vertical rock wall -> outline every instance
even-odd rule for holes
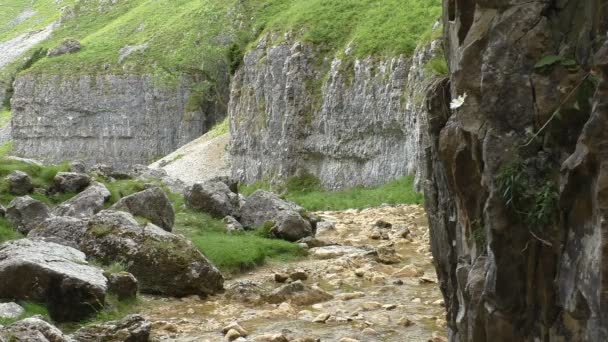
[[[420,123],[418,118],[424,107],[424,92],[430,76],[423,67],[437,49],[437,44],[418,49],[412,58],[377,59],[371,58],[360,60],[323,58],[313,47],[297,42],[272,43],[268,36],[259,42],[258,46],[245,56],[244,63],[233,79],[229,110],[232,140],[231,144],[232,174],[248,184],[263,179],[283,179],[305,171],[316,175],[327,188],[340,188],[358,185],[377,185],[402,176],[415,173],[419,162]]]
[[[605,0],[516,1],[480,0],[444,0],[445,46],[450,68],[450,77],[429,87],[427,127],[425,196],[431,228],[432,247],[441,287],[446,300],[450,341],[608,341],[608,230],[607,225],[608,99],[608,7]],[[466,93],[467,97],[460,108],[449,110],[450,100]]]
[[[146,164],[173,151],[180,146],[200,136],[225,115],[225,109],[215,102],[200,101],[200,97],[192,91],[196,80],[184,77],[171,83],[150,75],[85,75],[81,76],[53,75],[25,75],[17,78],[12,99],[12,128],[14,153],[19,156],[34,158],[49,162],[79,159],[91,164],[101,162],[120,168],[136,164]]]

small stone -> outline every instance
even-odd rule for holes
[[[127,272],[119,272],[111,274],[105,273],[104,272],[104,276],[108,279],[108,291],[116,295],[119,300],[134,298],[137,296],[138,286],[138,282],[136,278],[131,274]]]
[[[415,298],[410,302],[415,303],[420,303],[422,302],[420,298]]]
[[[437,300],[432,303],[433,305],[444,306],[445,306],[445,304],[444,300],[440,300],[442,299],[438,300]]]
[[[371,336],[373,335],[377,335],[377,333],[374,329],[370,328],[366,328],[361,332],[365,335]]]
[[[231,329],[226,333],[225,338],[229,340],[229,341],[233,341],[240,337],[242,337],[240,333],[236,330],[235,329]]]
[[[434,332],[433,331],[432,338],[427,341],[432,342],[447,342],[447,339],[445,338],[446,337],[440,336],[438,332]]]
[[[404,284],[403,280],[399,279],[394,281],[393,280],[393,285],[400,285],[398,286],[404,285]]]
[[[359,340],[351,338],[345,337],[342,338],[338,341],[341,342],[360,342]]]
[[[352,292],[350,293],[342,293],[335,296],[337,299],[341,300],[346,301],[354,299],[361,298],[365,296],[365,293],[363,292]]]
[[[25,310],[19,305],[13,302],[9,302],[11,303],[0,303],[0,319],[16,319],[18,318],[25,313]]]
[[[398,277],[410,278],[411,277],[419,277],[423,275],[424,275],[424,270],[414,265],[410,264],[393,273],[393,276]]]
[[[8,175],[5,179],[7,180],[9,187],[9,192],[14,195],[21,196],[31,193],[34,189],[31,178],[27,173],[17,170]]]
[[[284,273],[275,273],[274,276],[274,280],[279,283],[284,283],[289,279],[289,275],[288,275]]]
[[[413,322],[409,319],[406,317],[401,317],[398,322],[398,325],[405,327],[409,327],[414,325],[414,322]]]
[[[313,319],[313,323],[324,323],[332,316],[328,313],[321,313],[323,314],[319,314],[316,318]]]
[[[393,310],[397,308],[397,305],[395,304],[386,304],[382,306],[383,309],[388,310]]]
[[[410,232],[409,228],[405,227],[406,228],[403,228],[397,232],[397,236],[401,238],[406,239],[410,237],[411,231]]]
[[[254,342],[289,342],[289,341],[285,335],[281,334],[264,334],[258,336],[253,339]]]
[[[418,280],[420,284],[436,284],[437,282],[437,280],[432,278],[426,277],[422,277]]]
[[[296,270],[298,271],[292,272],[288,277],[295,281],[299,280],[304,281],[308,279],[308,275],[305,271],[301,270]]]
[[[360,269],[356,269],[354,272],[357,277],[363,277],[365,275],[366,271],[365,269],[359,268]]]
[[[364,311],[370,311],[380,309],[382,306],[382,304],[377,302],[366,302],[362,304],[361,307]]]
[[[373,225],[381,229],[388,229],[392,228],[392,224],[383,220],[379,220]]]
[[[222,333],[227,334],[230,332],[228,331],[234,330],[238,332],[239,334],[239,336],[247,336],[248,334],[248,332],[241,326],[236,322],[233,322],[229,324],[222,328]]]

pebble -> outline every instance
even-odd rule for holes
[[[229,340],[229,341],[233,341],[239,338],[240,337],[242,337],[240,333],[236,330],[235,329],[231,329],[226,333],[225,338]]]
[[[313,318],[313,323],[324,323],[332,316],[328,313],[320,313],[314,320]]]

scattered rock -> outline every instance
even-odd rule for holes
[[[85,173],[87,172],[87,168],[85,163],[82,161],[76,160],[78,161],[73,161],[71,162],[69,167],[69,171],[75,173]]]
[[[275,273],[274,276],[274,280],[279,283],[284,283],[289,279],[289,275],[284,273]]]
[[[236,322],[233,322],[229,324],[222,328],[222,333],[227,334],[230,330],[234,330],[238,332],[240,336],[242,336],[244,337],[248,335],[248,332],[240,325]]]
[[[51,216],[51,212],[48,206],[45,204],[28,196],[22,196],[24,197],[19,197],[12,200],[6,210],[6,218],[16,230],[26,235],[39,224]]]
[[[58,216],[68,216],[78,218],[87,218],[93,216],[104,208],[104,203],[110,198],[111,194],[107,188],[101,183],[96,182],[74,197],[58,206],[53,211],[54,214]]]
[[[363,292],[352,292],[350,293],[342,293],[335,296],[338,299],[346,301],[359,298],[365,297],[365,293]]]
[[[9,188],[9,192],[14,195],[21,196],[26,195],[30,193],[34,190],[31,177],[26,173],[18,170],[14,171],[5,178],[7,180]]]
[[[54,190],[59,192],[66,193],[73,193],[80,192],[89,186],[91,182],[91,177],[84,173],[68,172],[58,172],[54,179]]]
[[[230,329],[225,335],[225,338],[230,341],[233,341],[237,339],[238,338],[242,337],[242,336],[238,331],[234,329]]]
[[[300,280],[300,281],[304,281],[308,279],[308,275],[305,271],[301,270],[297,270],[295,271],[290,273],[289,278],[295,281]]]
[[[398,322],[398,325],[405,327],[409,327],[414,325],[414,324],[411,320],[406,317],[401,317]]]
[[[278,234],[285,234],[294,237],[300,234],[300,237],[292,241],[296,241],[307,236],[312,235],[313,226],[299,214],[304,212],[303,208],[293,203],[283,200],[277,195],[268,191],[258,190],[251,195],[241,209],[241,223],[247,227],[258,227],[270,222],[274,222]],[[287,220],[285,227],[282,221]],[[304,231],[309,235],[302,235]],[[294,234],[289,231],[294,229]]]
[[[0,319],[16,319],[18,318],[25,313],[25,309],[16,303],[12,302],[8,303],[0,303]]]
[[[52,319],[59,322],[68,321],[79,321],[92,315],[104,305],[107,288],[107,282],[101,270],[91,266],[86,261],[85,256],[81,251],[54,243],[24,239],[3,243],[0,248],[0,298],[9,298],[17,300],[28,300],[46,303]]]
[[[395,304],[386,304],[382,306],[383,309],[388,310],[388,311],[393,310],[397,308],[397,305]]]
[[[373,240],[389,240],[389,235],[387,231],[376,227],[372,229],[372,231],[368,237]]]
[[[312,227],[309,222],[302,217],[299,213],[291,211],[283,211],[278,213],[276,217],[271,221],[275,223],[269,232],[275,237],[289,241],[294,242],[309,236],[313,235]]]
[[[326,323],[326,321],[332,316],[328,313],[322,313],[317,316],[317,317],[313,319],[313,323]]]
[[[318,288],[308,286],[299,281],[294,282],[278,288],[264,298],[267,302],[276,304],[288,301],[295,305],[310,305],[332,299],[332,295]]]
[[[223,222],[226,224],[225,229],[227,233],[239,232],[243,232],[244,228],[234,217],[230,216],[226,216],[225,218],[224,216]]]
[[[362,330],[362,334],[365,335],[371,336],[376,335],[377,335],[377,331],[373,330],[375,329],[369,328],[364,328],[366,329]]]
[[[382,229],[390,229],[392,228],[392,224],[383,220],[379,220],[373,225],[376,227]]]
[[[37,237],[42,238],[47,238],[54,242],[74,248],[78,248],[81,242],[83,236],[87,229],[87,222],[81,219],[70,217],[54,216],[45,220],[34,229],[29,232],[28,237],[33,238]]]
[[[188,188],[185,195],[186,203],[190,208],[200,210],[218,218],[222,218],[226,216],[240,217],[239,210],[239,198],[237,194],[231,191],[229,187],[225,183],[217,181],[209,181],[202,183],[197,183]]]
[[[172,231],[175,219],[175,214],[171,203],[166,193],[159,187],[154,187],[149,189],[135,193],[131,195],[124,197],[111,207],[110,209],[126,211],[136,216],[142,217],[149,220],[154,224],[162,228],[167,231]]]
[[[414,277],[419,277],[424,275],[424,270],[414,265],[410,264],[405,266],[399,270],[392,274],[394,275],[392,276],[399,277],[409,278]]]
[[[312,248],[323,247],[328,245],[327,243],[312,236],[308,236],[304,238],[297,241],[298,244],[305,244],[307,249],[308,248]]]
[[[134,314],[117,321],[113,321],[95,325],[87,326],[78,330],[69,337],[78,342],[89,342],[93,341],[106,342],[147,342],[150,340],[151,326],[150,322],[140,315]]]
[[[409,228],[405,227],[398,231],[396,235],[401,238],[406,239],[410,237],[411,232]]]
[[[80,51],[81,47],[81,45],[79,41],[75,39],[66,39],[58,46],[48,51],[47,56],[52,57],[67,54],[71,54]]]
[[[258,336],[253,339],[254,342],[289,342],[288,338],[285,335],[281,334],[264,334]]]
[[[317,223],[317,232],[327,231],[331,231],[336,229],[335,223],[326,221],[321,221]]]
[[[46,322],[39,315],[21,320],[12,324],[8,327],[0,328],[0,339],[5,338],[7,342],[71,342],[59,329]]]
[[[372,253],[369,251],[361,248],[349,246],[341,246],[335,245],[333,246],[327,246],[323,247],[313,248],[309,250],[309,254],[312,258],[317,259],[329,259],[336,258],[347,255],[347,256],[351,256],[366,255]]]
[[[109,292],[117,296],[119,300],[129,299],[137,297],[138,285],[138,280],[131,273],[125,272],[118,272],[116,273],[104,273],[104,274],[108,280],[108,292]]]
[[[230,299],[246,303],[257,304],[263,301],[268,291],[258,283],[251,281],[240,281],[233,284],[226,289],[226,297]]]
[[[141,226],[133,216],[125,212],[105,210],[92,217],[88,224],[88,228],[80,247],[88,256],[107,264],[117,261],[125,262],[128,271],[138,279],[141,292],[178,296],[214,294],[223,289],[223,277],[219,271],[191,242],[180,236],[175,235],[149,223]]]
[[[396,264],[400,262],[401,262],[402,258],[397,254],[394,247],[388,246],[381,246],[377,248],[376,253],[376,260],[381,263],[386,264]]]
[[[370,311],[377,310],[381,308],[382,308],[382,304],[378,302],[365,302],[361,304],[361,308],[365,311]]]

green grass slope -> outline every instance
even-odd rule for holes
[[[63,0],[59,1],[51,0],[0,0],[0,42],[6,41],[24,33],[39,30],[58,20],[61,16],[62,8],[73,5],[77,0]],[[20,18],[20,20],[15,19]]]

